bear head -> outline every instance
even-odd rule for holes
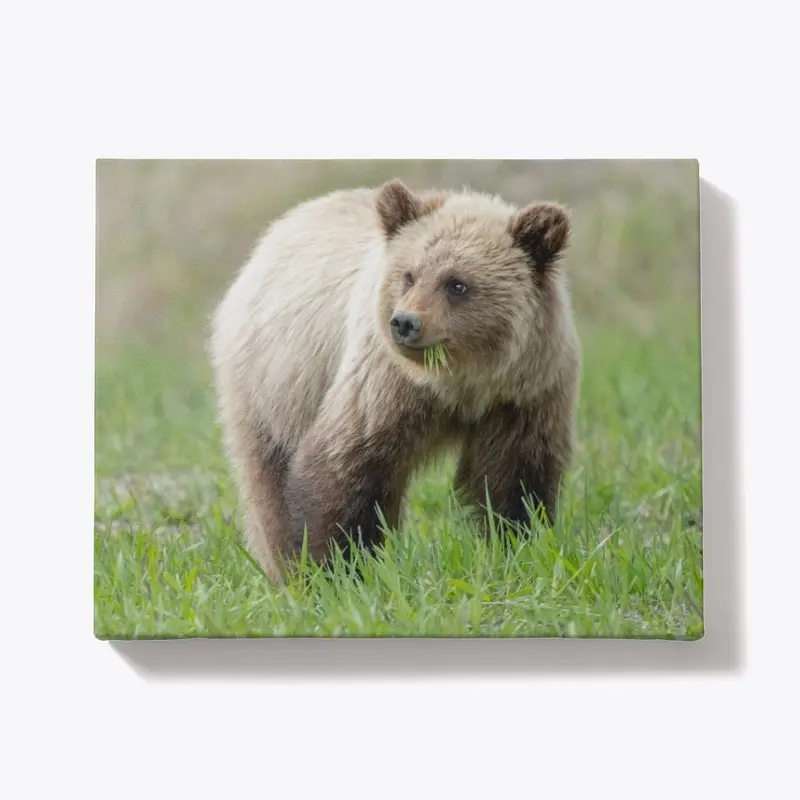
[[[375,208],[386,246],[385,268],[379,295],[378,321],[387,345],[407,361],[424,367],[431,364],[425,352],[439,351],[451,371],[467,364],[487,364],[507,356],[514,347],[523,349],[537,330],[546,336],[547,320],[561,287],[560,259],[569,243],[572,223],[567,209],[556,203],[533,203],[519,210],[498,198],[475,192],[447,193],[415,193],[397,179],[384,184],[376,193]]]

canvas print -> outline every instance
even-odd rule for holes
[[[96,457],[94,630],[101,639],[216,637],[573,637],[699,639],[703,633],[699,174],[697,161],[101,161],[97,162]]]

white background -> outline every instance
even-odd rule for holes
[[[268,796],[451,797],[641,797],[790,796],[797,788],[798,515],[798,258],[796,29],[782,3],[487,3],[351,4],[42,3],[26,1],[0,5],[0,136],[3,143],[1,274],[3,513],[1,517],[3,795],[44,798],[72,790],[84,797],[230,797],[250,791]],[[185,643],[116,647],[92,637],[94,159],[98,157],[694,157],[704,178],[704,299],[704,378],[707,635],[700,643],[594,642],[391,642]]]

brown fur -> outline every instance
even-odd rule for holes
[[[290,471],[286,493],[292,534],[290,549],[296,551],[300,546],[305,525],[309,532],[308,545],[311,556],[316,559],[325,559],[331,538],[347,550],[346,533],[360,540],[368,549],[381,543],[382,535],[379,525],[378,508],[390,527],[397,526],[405,487],[417,462],[424,457],[426,448],[435,437],[437,422],[431,400],[425,396],[409,396],[399,403],[387,391],[385,410],[371,427],[354,395],[342,398],[355,412],[340,416],[340,424],[332,428],[322,425],[311,430],[298,449]]]
[[[535,204],[528,207],[510,221],[509,230],[516,243],[530,255],[538,271],[541,272],[551,265],[568,244],[571,228],[568,212],[561,205],[551,204]]]
[[[273,579],[280,579],[283,557],[297,555],[306,529],[311,558],[326,560],[332,541],[346,547],[345,532],[370,549],[381,542],[378,508],[391,528],[398,524],[405,487],[413,471],[445,447],[461,448],[456,487],[470,502],[483,505],[488,491],[493,509],[517,523],[529,520],[522,498],[527,494],[554,520],[560,483],[570,461],[581,356],[560,259],[570,237],[570,214],[559,205],[538,203],[519,210],[495,198],[467,192],[416,194],[395,180],[374,191],[339,192],[300,206],[274,225],[227,295],[215,317],[212,348],[223,427],[241,491],[248,542]],[[422,322],[421,339],[413,348],[393,342],[388,320],[398,311],[416,315]],[[423,348],[439,343],[447,345],[448,368],[435,376],[424,365]]]
[[[472,424],[467,433],[456,475],[456,486],[471,503],[484,505],[487,493],[491,502],[492,510],[514,523],[528,523],[529,516],[525,501],[527,495],[536,512],[537,505],[543,509],[549,522],[554,523],[560,482],[569,465],[572,455],[572,434],[569,415],[563,414],[563,409],[571,404],[573,387],[568,384],[554,386],[541,397],[536,405],[522,407],[511,404],[499,404],[476,423]]]
[[[376,200],[376,208],[382,227],[388,238],[394,237],[400,228],[433,211],[442,206],[445,198],[439,193],[430,193],[425,196],[418,196],[414,194],[399,180],[392,180],[384,185]]]

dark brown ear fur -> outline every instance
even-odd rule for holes
[[[401,227],[441,207],[444,201],[443,196],[433,193],[422,196],[415,195],[401,180],[395,179],[386,183],[379,189],[376,200],[376,207],[381,224],[388,238],[392,238]]]
[[[537,203],[528,206],[522,210],[510,221],[509,230],[517,245],[527,253],[539,270],[543,270],[554,262],[569,244],[571,229],[571,220],[569,212],[565,207],[554,203]]]

